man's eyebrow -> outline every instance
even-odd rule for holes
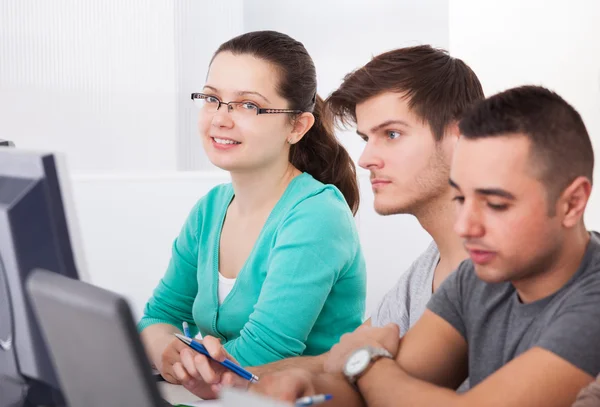
[[[516,200],[515,196],[511,193],[505,190],[498,188],[480,188],[475,190],[476,193],[481,195],[490,196],[496,196],[504,198],[511,200]]]
[[[371,132],[374,133],[382,129],[391,125],[402,125],[400,126],[410,127],[410,125],[404,121],[395,119],[393,120],[387,120],[375,126],[371,129]]]
[[[487,196],[496,196],[511,200],[516,200],[515,196],[511,193],[503,189],[499,188],[479,188],[475,190],[476,194]],[[454,188],[460,191],[460,186],[456,182],[449,178],[449,185]]]
[[[456,182],[454,182],[450,177],[449,179],[449,185],[453,188],[460,190],[460,188]]]
[[[391,125],[399,125],[407,127],[411,127],[410,126],[407,122],[400,120],[387,120],[371,128],[370,133],[374,133],[382,129]],[[355,131],[359,136],[363,137],[367,137],[365,133],[364,133],[359,130]]]

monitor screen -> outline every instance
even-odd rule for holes
[[[60,157],[53,154],[0,148],[0,386],[4,400],[8,400],[9,390],[20,387],[20,396],[16,392],[14,397],[27,397],[19,405],[38,403],[48,405],[61,405],[63,401],[57,377],[49,357],[48,351],[25,291],[24,283],[33,269],[43,269],[76,279],[80,278],[84,267],[78,240],[78,233],[69,192],[69,180],[65,178]]]

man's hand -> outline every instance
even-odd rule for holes
[[[315,394],[315,389],[313,383],[314,374],[302,369],[290,369],[268,375],[261,377],[259,382],[250,385],[249,390],[276,399],[286,401],[293,403],[300,397],[311,396]]]
[[[353,332],[342,336],[339,343],[334,346],[328,353],[328,357],[324,363],[324,371],[330,373],[338,373],[342,372],[346,361],[352,352],[362,347],[369,346],[386,349],[395,357],[398,351],[400,342],[400,333],[398,325],[391,323],[382,328],[376,328],[364,325],[358,328]]]

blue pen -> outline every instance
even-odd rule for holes
[[[255,383],[259,381],[259,378],[255,375],[239,366],[230,360],[227,359],[223,362],[215,361],[238,375],[243,378],[251,382]],[[196,351],[206,356],[212,360],[214,360],[206,349],[203,344],[193,339],[179,334],[175,334],[176,337]]]
[[[310,406],[322,403],[332,399],[332,395],[330,394],[322,394],[318,395],[310,396],[300,398],[296,400],[295,405],[297,407],[303,407]]]
[[[189,326],[187,322],[185,320],[182,324],[183,330],[184,335],[189,338],[191,338],[191,335],[189,330]]]

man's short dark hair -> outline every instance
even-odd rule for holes
[[[484,98],[483,89],[476,75],[462,60],[449,56],[446,51],[425,45],[393,50],[376,56],[364,66],[346,75],[342,84],[326,101],[334,120],[343,125],[356,124],[356,106],[370,98],[386,92],[397,92],[408,96],[409,108],[428,124],[437,140],[441,140],[448,125],[459,120],[466,108],[476,101]]]
[[[523,86],[504,91],[474,105],[464,116],[459,125],[462,136],[468,139],[475,139],[520,134],[528,138],[531,143],[531,154],[538,169],[540,180],[546,185],[552,203],[558,198],[564,189],[580,176],[587,177],[592,183],[593,179],[594,156],[592,144],[581,116],[574,108],[556,93],[540,86]]]

